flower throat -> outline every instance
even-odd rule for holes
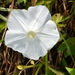
[[[36,33],[32,31],[29,31],[28,33],[28,37],[31,38],[35,38],[36,37]]]

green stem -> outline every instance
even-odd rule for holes
[[[61,20],[60,22],[63,22],[75,15],[75,6],[74,9],[71,15],[68,16]]]
[[[6,8],[0,7],[0,11],[11,11],[11,9],[10,8]]]
[[[57,75],[65,75],[65,74],[59,71],[57,71],[49,66],[48,65],[49,70],[50,70],[56,74]]]
[[[28,65],[30,66],[19,65],[16,67],[20,70],[27,69],[29,68],[38,67],[40,65],[38,64],[36,65]]]
[[[56,70],[52,68],[47,64],[47,72],[46,70],[47,73],[44,75],[48,75],[48,70],[48,69],[55,73],[57,75],[66,75],[64,73]],[[46,63],[43,62],[43,63],[46,67]]]
[[[35,71],[35,75],[38,75],[39,71],[43,64],[39,64],[39,66],[36,72]]]
[[[0,19],[1,19],[7,22],[7,18],[6,18],[2,15],[0,13]]]
[[[46,54],[45,57],[45,75],[48,75],[48,54]]]
[[[38,65],[39,64],[35,65],[24,66],[24,69],[28,68],[37,67]]]

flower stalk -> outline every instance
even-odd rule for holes
[[[48,75],[48,52],[45,56],[45,75]]]

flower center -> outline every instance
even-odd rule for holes
[[[36,37],[36,33],[32,31],[29,31],[28,33],[28,37],[31,38],[35,38]]]

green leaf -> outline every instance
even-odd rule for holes
[[[61,14],[57,13],[56,14],[52,16],[52,20],[56,23],[58,27],[65,27],[66,25],[67,24],[63,24],[59,22],[61,21],[63,17],[62,18]]]
[[[45,1],[41,0],[37,2],[36,5],[41,5],[45,3],[43,2]]]
[[[70,37],[72,38],[69,38],[66,40],[69,45],[69,46],[73,46],[74,48],[75,44],[75,37]]]
[[[41,0],[37,2],[36,5],[40,5],[45,4],[46,5],[50,3],[51,3],[51,1],[47,1]]]
[[[66,35],[68,34],[65,33],[61,35],[65,38],[66,38]],[[63,41],[62,37],[60,35],[60,37],[59,41]]]
[[[71,75],[75,75],[75,69],[73,68],[71,68],[65,67],[69,74]]]
[[[52,2],[53,1],[44,1],[45,4],[48,4]]]
[[[25,0],[17,0],[18,3],[21,3]]]
[[[0,44],[1,43],[5,40],[1,39],[3,40],[0,40]]]
[[[52,16],[52,20],[57,24],[62,20],[62,16],[58,13],[56,13],[56,14]]]
[[[24,4],[26,4],[27,0],[24,0]]]
[[[62,66],[65,66],[63,67],[68,66],[67,62],[66,62],[65,58],[62,58]]]
[[[17,0],[18,4],[19,3],[25,2],[23,3],[25,4],[27,0]]]
[[[67,25],[65,24],[57,24],[57,27],[65,27]]]
[[[71,52],[69,55],[68,49],[67,51],[66,49],[65,56],[66,57],[70,55],[73,55],[75,54],[75,37],[73,37],[68,39],[67,38],[67,42]]]
[[[48,75],[57,75],[55,73],[48,69]]]
[[[58,71],[54,69],[49,66],[48,65],[49,70],[50,70],[57,75],[65,75],[63,72],[59,71]]]
[[[64,42],[62,42],[57,49],[59,53],[60,52],[61,52],[65,50],[66,48],[66,46]],[[63,41],[62,37],[60,35],[61,39],[60,37],[59,41]],[[66,35],[66,34],[62,34],[62,35],[65,39]]]
[[[61,43],[57,49],[59,53],[60,52],[61,52],[65,50],[66,48],[66,46],[64,42],[62,44]]]
[[[70,50],[74,50],[75,49],[74,45],[75,47],[75,37],[70,37],[72,38],[69,38],[65,41],[69,44],[67,45],[72,49]],[[65,44],[65,42],[61,42],[63,43],[59,46],[57,50],[59,51],[57,52],[62,52],[63,51],[67,48]]]
[[[65,43],[66,42],[62,42],[62,44],[57,48],[58,52],[61,52],[65,50],[64,54],[65,56],[66,57],[70,55],[74,55],[75,53],[75,37],[70,37],[72,38],[67,38],[69,39],[65,40],[67,43],[70,49],[70,51],[71,53],[68,52],[67,47]]]
[[[0,31],[1,33],[6,26],[6,22],[2,22],[1,24],[0,22]]]
[[[75,62],[73,57],[69,46],[68,43],[62,35],[61,31],[60,33],[61,37],[63,40],[67,48],[67,51],[71,58],[73,63],[74,63],[75,66]],[[75,37],[74,36],[74,38],[75,38]]]

